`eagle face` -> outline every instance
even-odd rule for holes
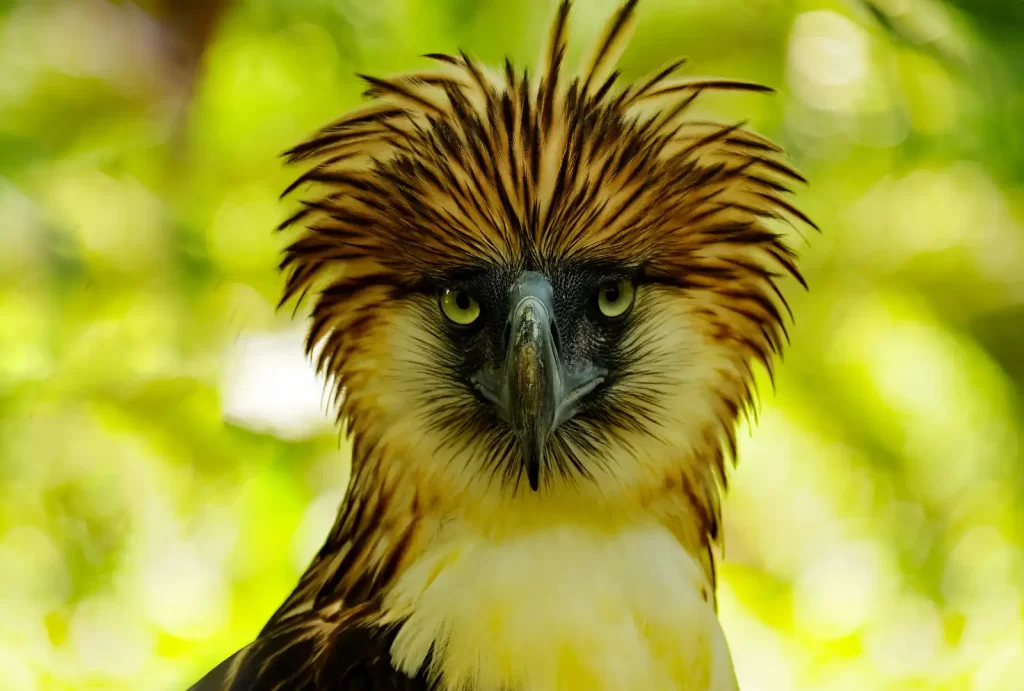
[[[538,257],[530,252],[506,262],[471,260],[421,273],[410,265],[407,283],[365,281],[349,294],[344,279],[324,293],[337,325],[327,341],[345,354],[329,372],[347,385],[345,407],[358,429],[390,448],[389,457],[416,459],[414,471],[445,479],[450,487],[508,499],[532,490],[540,495],[625,496],[661,481],[704,443],[717,448],[747,392],[749,352],[741,338],[729,338],[731,325],[742,323],[720,305],[724,297],[712,286],[691,285],[659,272],[655,257],[593,250],[590,255]],[[715,463],[704,463],[698,472],[717,473]]]
[[[539,489],[541,467],[569,479],[589,478],[587,451],[595,450],[609,433],[637,423],[638,406],[623,406],[621,399],[628,391],[629,374],[644,363],[640,353],[625,344],[637,325],[633,312],[639,275],[637,268],[627,264],[550,262],[547,267],[527,265],[521,270],[493,267],[462,278],[446,281],[438,291],[438,321],[450,355],[439,362],[437,369],[448,370],[436,385],[454,397],[464,393],[464,416],[474,420],[470,434],[492,438],[491,454],[479,461],[510,480],[518,479],[521,468],[533,490]],[[435,409],[434,424],[441,430],[452,424],[445,409]]]
[[[799,175],[780,160],[776,146],[741,127],[686,119],[688,106],[705,90],[764,91],[761,86],[726,80],[671,80],[682,60],[635,84],[616,89],[615,59],[622,48],[636,2],[627,2],[611,22],[582,73],[571,80],[561,75],[569,3],[561,4],[537,80],[511,68],[494,73],[466,56],[433,55],[438,69],[385,79],[366,77],[372,101],[288,152],[291,160],[316,162],[288,191],[311,182],[318,191],[283,226],[298,231],[281,264],[289,275],[284,298],[315,296],[308,345],[333,385],[357,445],[384,450],[395,473],[409,472],[440,493],[464,492],[503,501],[532,495],[632,501],[669,483],[692,488],[722,483],[736,418],[752,401],[752,362],[770,367],[785,338],[785,301],[775,281],[786,274],[799,278],[792,252],[770,222],[787,217],[808,220],[783,198]]]

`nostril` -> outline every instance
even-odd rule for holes
[[[552,321],[551,324],[551,332],[554,345],[556,353],[560,356],[563,356],[562,349],[562,345],[560,336],[560,332],[556,322]]]
[[[507,353],[509,345],[511,334],[511,320],[508,320],[505,326],[502,334],[501,347],[501,352]]]

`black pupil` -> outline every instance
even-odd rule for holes
[[[456,292],[455,302],[457,306],[460,310],[468,310],[471,306],[471,301],[468,295],[464,292]]]
[[[605,296],[606,300],[612,303],[617,302],[620,296],[620,290],[618,284],[605,288]]]

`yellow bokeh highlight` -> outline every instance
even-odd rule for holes
[[[147,2],[9,0],[0,6],[0,688],[15,691],[183,689],[255,635],[322,543],[349,478],[349,450],[302,346],[303,323],[275,307],[282,281],[275,269],[282,240],[271,231],[293,207],[276,199],[289,177],[277,154],[361,100],[357,71],[388,75],[422,65],[421,53],[463,49],[494,62],[510,53],[519,65],[538,56],[552,2],[230,0],[193,66],[181,57],[188,46]],[[811,291],[783,286],[796,314],[791,347],[773,382],[760,372],[761,414],[740,430],[740,463],[730,474],[719,596],[720,612],[743,691],[1014,691],[1024,687],[1024,207],[1020,37],[1024,24],[1009,3],[932,0],[808,0],[773,2],[643,0],[634,43],[621,63],[629,80],[683,53],[692,57],[693,73],[762,81],[777,89],[775,96],[721,95],[705,100],[695,115],[741,120],[783,144],[812,183],[798,198],[823,229],[822,235],[784,228],[802,256]],[[571,63],[617,1],[576,2]]]

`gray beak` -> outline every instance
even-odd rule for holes
[[[509,301],[510,309],[507,324],[508,341],[503,363],[499,369],[479,372],[475,380],[478,389],[495,405],[518,439],[524,467],[531,489],[538,491],[547,442],[555,429],[576,414],[578,401],[602,382],[604,372],[591,366],[568,368],[564,362],[554,316],[552,288],[547,278],[536,272],[525,272],[513,287]]]

